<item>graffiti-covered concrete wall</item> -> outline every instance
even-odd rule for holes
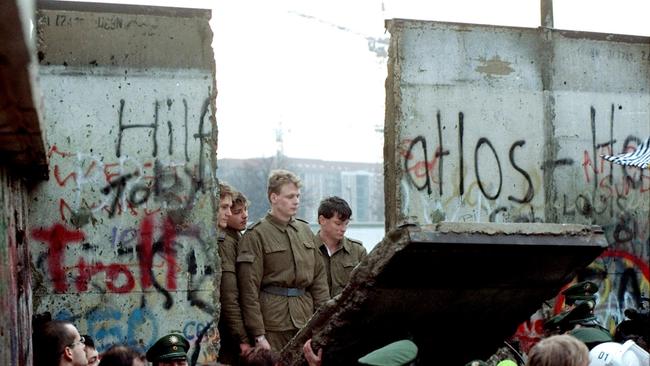
[[[623,309],[639,305],[641,295],[649,295],[650,171],[612,165],[598,156],[629,151],[650,135],[650,42],[648,38],[562,31],[396,20],[388,23],[391,39],[387,93],[385,164],[386,212],[389,227],[405,222],[431,223],[443,220],[478,222],[545,222],[597,224],[605,228],[610,247],[585,275],[602,284],[597,312],[603,323],[610,327],[624,319]],[[531,323],[531,334],[540,327]]]
[[[50,312],[54,318],[72,320],[80,330],[94,338],[101,352],[114,343],[126,343],[144,351],[161,336],[173,330],[180,331],[190,340],[192,363],[207,363],[215,360],[217,339],[215,322],[218,316],[218,268],[213,212],[216,128],[214,116],[215,86],[214,65],[209,24],[210,11],[199,10],[73,3],[45,3],[38,12],[40,78],[44,99],[49,161],[49,181],[37,187],[30,200],[32,256],[36,276],[34,280],[34,313]]]

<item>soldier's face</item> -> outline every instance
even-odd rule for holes
[[[245,229],[247,225],[248,212],[246,205],[240,204],[235,205],[234,203],[231,209],[232,215],[229,217],[227,225],[229,227],[241,231]]]
[[[224,229],[227,227],[228,221],[231,216],[232,196],[226,196],[220,200],[219,207],[217,222],[219,228]]]
[[[273,213],[284,219],[288,219],[296,214],[299,206],[300,189],[293,183],[283,184],[280,190],[279,194],[273,193],[270,195],[272,209]]]
[[[332,239],[338,241],[342,240],[345,233],[350,220],[342,220],[337,212],[332,217],[328,219],[321,215],[319,217],[319,221],[321,233],[324,237]]]

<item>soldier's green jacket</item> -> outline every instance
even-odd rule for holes
[[[344,237],[338,250],[330,257],[325,243],[322,241],[318,232],[315,236],[318,248],[326,270],[328,284],[330,291],[330,296],[333,297],[341,293],[343,289],[347,284],[352,270],[368,253],[360,241]]]
[[[325,270],[314,241],[314,236],[306,222],[294,219],[287,224],[281,223],[269,214],[262,220],[249,228],[240,242],[237,260],[237,271],[240,294],[240,302],[245,326],[250,335],[257,336],[264,334],[266,330],[273,331],[286,331],[303,327],[316,309],[329,299],[329,290],[327,284]],[[289,297],[267,293],[260,290],[267,286],[305,289],[305,294],[298,297]]]
[[[236,230],[227,227],[224,237],[220,238],[218,251],[221,259],[221,265],[222,273],[220,291],[221,313],[220,323],[224,325],[229,333],[238,343],[248,343],[248,338],[244,326],[241,310],[239,303],[239,293],[235,268],[236,268],[237,247],[242,235]]]

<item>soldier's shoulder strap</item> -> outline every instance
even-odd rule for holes
[[[303,219],[295,217],[297,218],[294,218],[298,221],[302,222],[308,225],[309,225],[309,222]]]
[[[247,231],[250,231],[254,229],[263,222],[264,219],[261,219],[256,222],[248,226]]]
[[[347,238],[349,242],[362,246],[363,246],[363,244],[360,240],[349,238]]]

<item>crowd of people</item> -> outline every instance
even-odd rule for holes
[[[361,242],[346,237],[345,233],[353,212],[346,201],[338,197],[328,197],[322,200],[318,209],[319,232],[313,233],[306,221],[296,218],[300,200],[301,182],[297,175],[287,170],[273,170],[268,178],[267,193],[270,209],[265,217],[248,227],[248,200],[242,193],[223,183],[219,183],[219,201],[216,223],[219,228],[218,248],[222,270],[220,293],[221,311],[219,325],[220,343],[219,362],[232,365],[280,366],[279,352],[306,323],[318,307],[339,294],[345,286],[353,269],[367,254]],[[519,359],[498,360],[498,366],[518,365],[541,366],[633,366],[648,365],[648,333],[650,326],[647,313],[612,337],[607,329],[600,326],[593,315],[597,284],[586,281],[574,285],[563,292],[567,309],[547,322],[548,336],[533,347],[527,355],[519,355]],[[87,366],[140,366],[150,362],[154,366],[186,366],[189,343],[181,334],[173,333],[160,338],[147,352],[145,357],[127,346],[117,345],[110,348],[99,357],[89,336],[81,336],[72,323],[61,321],[50,321],[33,333],[35,366],[54,365]],[[413,340],[398,340],[358,359],[358,365],[402,365],[417,364],[418,347]],[[321,366],[325,349],[313,350],[310,339],[303,346],[305,362],[312,366]],[[485,361],[470,361],[469,366],[486,365]],[[637,329],[638,320],[647,322]]]

